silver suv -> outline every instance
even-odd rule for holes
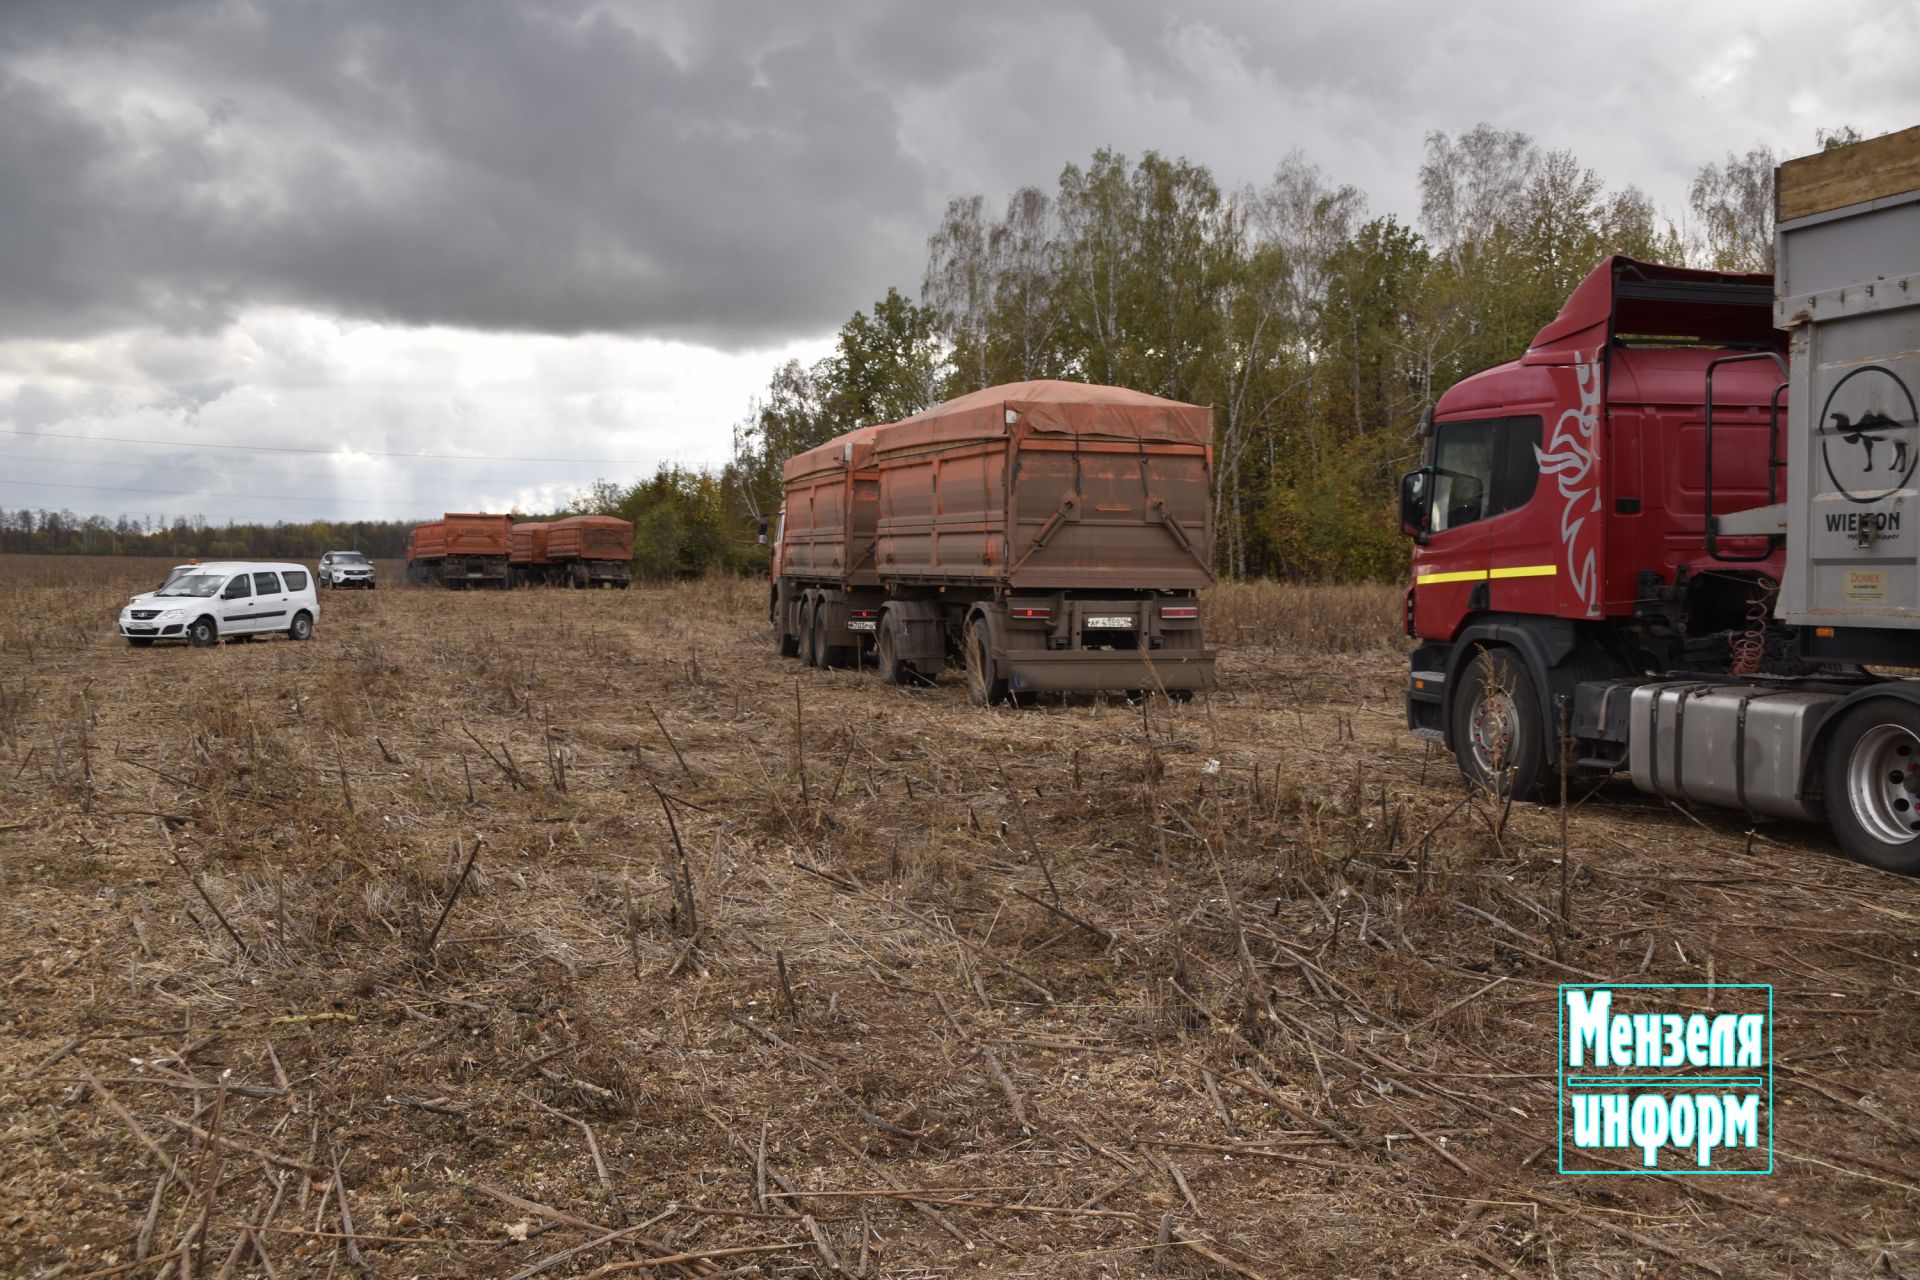
[[[328,588],[344,588],[375,589],[377,584],[374,567],[365,555],[357,551],[329,551],[321,557],[318,566],[317,581],[320,586]]]

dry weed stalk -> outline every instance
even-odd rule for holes
[[[765,656],[762,586],[728,581],[561,595],[390,592],[331,599],[316,643],[131,652],[101,633],[101,585],[11,584],[45,618],[0,634],[0,824],[10,842],[0,920],[11,956],[0,1104],[12,1115],[0,1271],[346,1274],[358,1258],[382,1274],[579,1274],[619,1267],[708,1275],[744,1265],[858,1271],[1125,1271],[1157,1253],[1171,1273],[1413,1274],[1611,1274],[1653,1256],[1663,1269],[1863,1271],[1900,1252],[1920,1120],[1906,1089],[1920,1046],[1884,982],[1904,964],[1906,892],[1774,829],[1712,828],[1608,794],[1558,811],[1466,795],[1404,730],[1393,589],[1215,588],[1210,626],[1235,645],[1208,709],[1079,697],[985,715],[967,706],[955,672],[932,689],[890,690],[848,673],[801,671]],[[1804,1016],[1848,1029],[1844,1073],[1815,1056],[1780,1063],[1781,1090],[1821,1149],[1786,1144],[1776,1195],[1623,1179],[1604,1208],[1553,1174],[1549,1023],[1557,984],[1578,972],[1688,982],[1776,970],[1823,994]],[[524,657],[554,620],[587,664]],[[369,699],[286,693],[334,680],[383,682]],[[211,708],[191,694],[224,679],[265,694]],[[646,700],[606,699],[609,672],[649,681]],[[715,830],[712,869],[692,870],[702,823]]]

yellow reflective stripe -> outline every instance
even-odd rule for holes
[[[1416,575],[1416,585],[1426,585],[1450,583],[1552,576],[1556,575],[1558,566],[1548,564],[1544,565],[1504,567],[1487,570],[1471,570]]]

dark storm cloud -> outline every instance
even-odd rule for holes
[[[948,194],[979,190],[996,203],[1021,182],[1045,185],[1100,146],[1189,155],[1231,186],[1262,179],[1294,147],[1372,196],[1372,209],[1412,219],[1423,135],[1486,121],[1574,151],[1614,185],[1642,184],[1676,217],[1693,167],[1758,141],[1804,151],[1817,125],[1903,126],[1919,12],[1852,0],[1756,18],[1733,4],[1559,11],[1363,2],[1312,7],[1243,0],[1175,7],[1153,0],[973,0],[969,3],[758,0],[461,0],[398,4],[385,0],[0,0],[0,337],[79,336],[138,325],[210,333],[250,306],[281,303],[349,318],[496,330],[644,334],[732,348],[827,330],[892,284],[917,284],[927,235]]]
[[[122,28],[91,6],[46,6],[1,25],[0,107],[0,326],[13,335],[78,334],[141,321],[179,328],[219,326],[245,303],[283,302],[397,322],[557,332],[612,330],[731,342],[833,324],[925,233],[926,176],[900,148],[894,107],[831,29],[729,6],[723,34],[650,30],[614,14],[479,3],[404,6],[334,0],[314,4],[194,6],[150,14]]]

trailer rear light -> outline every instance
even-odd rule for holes
[[[1162,617],[1168,619],[1196,619],[1199,615],[1199,610],[1197,606],[1191,605],[1169,605],[1162,608]]]
[[[1015,606],[1010,609],[1010,615],[1013,619],[1040,621],[1051,621],[1051,607]]]
[[[874,609],[853,609],[849,611],[849,618],[857,620],[872,619],[877,618],[878,610]]]

